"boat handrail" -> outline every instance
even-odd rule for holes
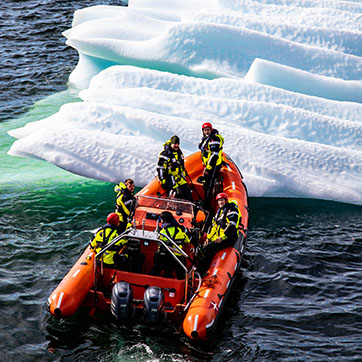
[[[135,210],[139,207],[152,207],[152,205],[142,205],[142,203],[140,203],[140,200],[144,199],[156,201],[160,202],[165,207],[158,206],[157,208],[166,210],[170,209],[170,205],[174,205],[176,209],[176,207],[180,206],[179,207],[184,209],[183,211],[191,214],[194,212],[195,204],[195,203],[188,200],[170,198],[168,197],[162,197],[143,195],[135,195],[136,201],[137,199]]]
[[[159,239],[154,239],[156,240],[162,244],[168,251],[172,256],[184,270],[187,275],[187,273],[188,271],[186,266],[179,260],[172,250],[166,243]],[[184,253],[181,248],[180,250]],[[185,254],[188,256],[186,253]]]
[[[188,282],[187,284],[188,276],[188,271],[186,265],[183,264],[172,251],[161,239],[158,239],[165,248],[170,252],[173,257],[184,270],[185,272],[185,298],[188,294]],[[167,238],[176,248],[183,255],[193,263],[193,261],[189,256],[189,255],[182,250],[177,244],[174,240],[171,239],[168,235],[157,232],[159,236],[162,236]]]
[[[198,286],[195,291],[194,293],[186,305],[185,304],[184,311],[186,311],[188,309],[193,300],[198,294],[198,292],[200,288],[202,283],[202,279],[200,273],[196,271],[194,271],[194,274],[198,276],[198,280],[199,280]]]
[[[123,237],[127,239],[130,238],[135,238],[140,240],[151,241],[157,242],[162,244],[175,259],[183,268],[187,273],[187,269],[186,267],[177,257],[173,252],[171,248],[163,241],[159,239],[139,235],[133,236],[135,235],[126,235]],[[174,241],[167,236],[163,234],[161,234],[157,232],[158,235],[166,236],[170,241],[177,249],[177,251],[178,251],[187,258],[190,258],[187,253],[180,248],[179,247]]]
[[[177,251],[181,253],[184,256],[189,259],[190,259],[189,255],[183,250],[182,250],[174,240],[167,235],[165,234],[161,234],[161,233],[156,231],[158,235],[166,238],[171,242],[171,244],[175,246]],[[163,243],[162,240],[158,239],[160,241]]]
[[[100,251],[96,254],[94,266],[95,290],[97,289],[97,262],[98,258],[102,256],[105,251],[120,240],[123,239],[135,238],[139,240],[152,241],[159,243],[169,252],[174,259],[181,267],[185,273],[185,282],[188,278],[188,270],[186,266],[174,253],[174,251],[178,251],[182,255],[193,262],[192,258],[183,250],[179,247],[175,241],[171,239],[168,235],[162,234],[156,230],[155,230],[158,236],[166,237],[166,239],[175,247],[172,248],[159,238],[153,238],[148,236],[140,235],[134,235],[137,229],[132,227],[125,231],[115,238]],[[188,286],[186,281],[185,286],[185,297],[188,292]],[[101,275],[103,275],[103,262],[101,265]],[[130,233],[133,229],[134,233]],[[103,261],[103,259],[100,260]]]
[[[112,246],[120,240],[124,238],[124,236],[128,234],[133,228],[128,228],[130,229],[127,229],[123,232],[113,239],[112,239],[110,243],[106,244],[96,255],[95,258],[98,258],[106,251]]]
[[[189,204],[193,206],[194,206],[194,202],[192,202],[188,200],[178,199],[166,197],[162,197],[143,195],[135,195],[135,198],[143,198],[157,200],[165,201],[169,201],[181,204]]]
[[[120,240],[131,231],[131,228],[130,228],[128,229],[127,229],[116,237],[96,254],[94,260],[95,260],[94,265],[94,287],[95,293],[97,290],[97,258],[98,258],[103,255],[103,253]],[[103,276],[103,259],[102,257],[101,266],[101,276]]]
[[[187,269],[186,267],[177,257],[173,252],[171,248],[164,242],[162,240],[145,236],[138,235],[134,236],[135,235],[129,235],[132,230],[135,230],[132,228],[130,228],[125,231],[115,238],[109,243],[100,251],[95,256],[96,260],[107,250],[116,243],[120,240],[123,239],[136,238],[140,240],[153,241],[159,243],[160,243],[166,248],[182,267],[187,273]],[[173,240],[166,235],[158,233],[157,231],[157,234],[167,238],[176,248],[178,252],[179,252],[187,258],[190,259],[190,258],[187,253],[180,248]]]

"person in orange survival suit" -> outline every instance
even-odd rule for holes
[[[218,209],[212,221],[212,224],[207,235],[207,238],[203,245],[204,246],[201,259],[198,268],[203,273],[209,265],[214,255],[219,251],[227,247],[233,246],[239,235],[238,228],[242,218],[241,213],[235,201],[228,201],[228,197],[226,193],[222,192],[215,197],[218,205]]]

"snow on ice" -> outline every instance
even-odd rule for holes
[[[181,139],[181,147],[186,155],[197,150],[202,122],[211,122],[225,138],[225,150],[239,166],[251,196],[312,197],[362,205],[362,3],[352,1],[274,0],[244,1],[226,0],[172,1],[129,0],[129,7],[96,6],[76,11],[71,29],[66,31],[67,44],[79,52],[79,62],[69,78],[69,86],[78,89],[82,102],[64,104],[56,114],[8,132],[16,139],[9,151],[10,155],[43,159],[76,174],[116,183],[129,177],[134,178],[137,185],[142,186],[154,176],[156,160],[164,142],[176,133]]]

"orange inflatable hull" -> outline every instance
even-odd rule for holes
[[[137,308],[142,308],[142,301],[145,285],[157,285],[165,289],[174,289],[170,295],[166,294],[166,300],[168,307],[165,311],[169,319],[183,323],[183,329],[186,335],[195,340],[204,340],[210,337],[216,326],[227,297],[240,267],[246,241],[248,222],[248,216],[247,191],[238,168],[228,156],[224,154],[226,165],[222,167],[220,174],[222,191],[228,195],[229,200],[236,200],[242,215],[242,225],[240,229],[240,236],[233,247],[229,247],[218,252],[214,257],[204,278],[200,282],[201,286],[191,298],[185,291],[185,280],[169,279],[149,275],[152,267],[154,253],[157,249],[157,240],[147,244],[141,244],[140,250],[144,256],[144,262],[141,273],[126,272],[112,269],[104,269],[103,287],[109,285],[114,281],[125,281],[133,285],[134,291],[134,298],[138,301]],[[51,295],[48,300],[49,310],[55,316],[61,318],[72,316],[81,306],[94,310],[110,309],[111,300],[102,293],[102,285],[95,288],[95,267],[94,262],[95,254],[88,247]],[[147,204],[139,204],[135,212],[134,221],[137,230],[150,233],[156,229],[158,217],[168,201],[156,177],[147,185],[137,193],[138,200],[142,199]],[[194,201],[203,200],[204,196],[203,184],[197,182],[198,177],[203,175],[203,167],[199,151],[185,158],[185,164],[187,172],[187,180],[191,188]],[[177,221],[189,229],[193,228],[194,214],[184,211],[180,213],[170,207],[170,209]],[[202,211],[197,212],[196,221],[201,223],[205,220],[206,214]],[[190,260],[195,257],[193,249],[189,247],[184,249],[191,256]],[[211,207],[216,210],[215,200],[211,200]],[[191,270],[191,262],[187,261],[187,269]]]
[[[240,267],[241,253],[231,247],[220,251],[216,254],[212,262],[208,271],[208,275],[203,279],[201,287],[198,294],[191,304],[183,323],[183,328],[186,335],[193,339],[202,340],[209,338],[215,328],[227,295],[231,288],[232,283]]]
[[[53,292],[48,299],[48,306],[51,313],[60,318],[70,317],[77,311],[87,296],[89,290],[94,287],[94,258],[95,254],[91,251],[89,245],[84,252],[58,286]]]
[[[231,247],[221,250],[215,255],[203,280],[199,291],[193,300],[183,321],[183,329],[186,335],[192,339],[197,340],[206,340],[211,336],[215,329],[227,297],[240,267],[246,243],[247,230],[249,217],[248,213],[247,192],[245,185],[243,184],[242,177],[237,167],[229,157],[224,154],[227,165],[220,170],[220,175],[223,179],[223,190],[228,196],[229,200],[236,200],[242,215],[242,225],[240,229],[240,236],[237,242]]]

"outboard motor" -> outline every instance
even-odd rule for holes
[[[159,322],[164,315],[164,293],[160,287],[150,286],[152,287],[148,287],[144,294],[144,309],[143,307],[145,322],[149,325],[154,326]]]
[[[133,311],[132,305],[133,299],[133,292],[131,286],[126,282],[119,282],[114,285],[112,290],[111,303],[111,311],[113,315],[117,320],[119,322],[124,322],[128,320],[131,316]]]

